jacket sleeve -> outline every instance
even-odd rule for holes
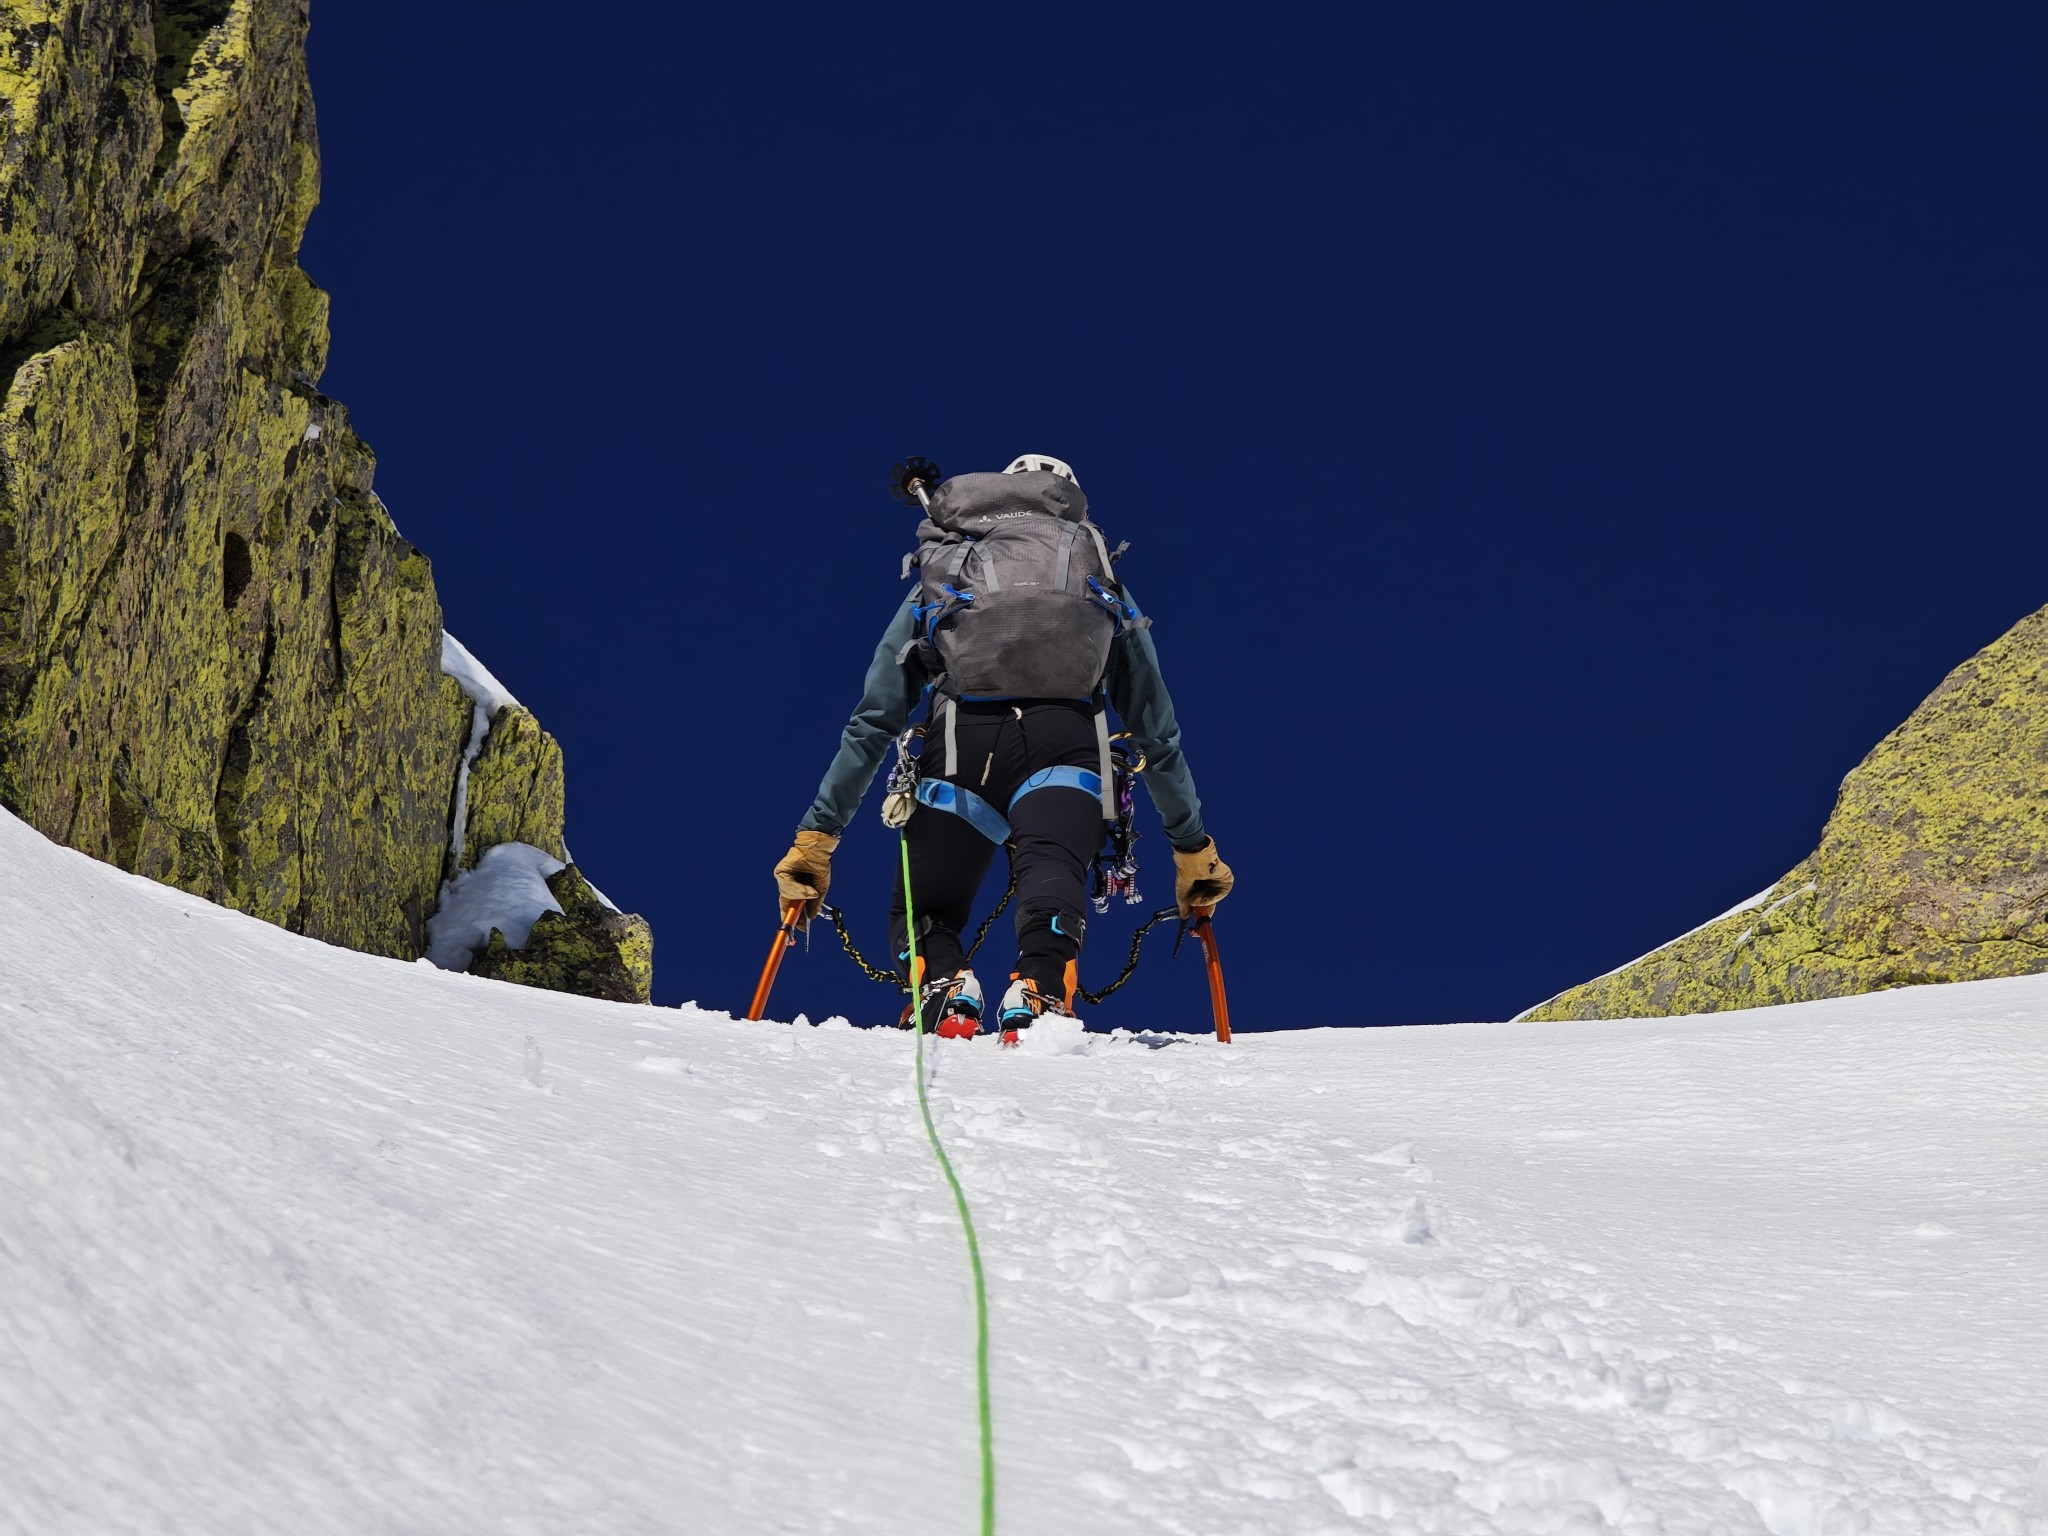
[[[1128,730],[1148,763],[1141,777],[1162,819],[1166,834],[1175,848],[1185,850],[1201,846],[1207,838],[1199,798],[1180,744],[1180,732],[1174,707],[1160,671],[1156,649],[1148,627],[1127,629],[1113,645],[1107,677],[1108,695],[1124,729]],[[1136,608],[1136,600],[1126,585],[1123,596]]]
[[[878,645],[866,675],[863,696],[843,732],[840,746],[799,829],[841,835],[863,799],[890,744],[907,726],[923,687],[923,674],[914,657],[896,659],[915,636],[912,611],[917,597],[915,589],[900,607]]]

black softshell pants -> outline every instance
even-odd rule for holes
[[[1047,996],[1064,997],[1066,967],[1078,954],[1083,936],[1087,870],[1104,836],[1102,801],[1076,787],[1038,788],[1011,806],[1012,797],[1032,773],[1064,764],[1099,771],[1099,746],[1093,705],[1062,700],[956,705],[957,769],[945,774],[943,732],[935,723],[923,739],[922,766],[926,778],[946,778],[980,796],[1010,821],[1016,881],[1017,975],[1032,979]],[[919,804],[906,827],[919,953],[927,976],[951,974],[965,964],[962,934],[968,929],[971,903],[1000,848],[963,817]],[[900,868],[892,905],[892,937],[899,962],[907,968],[905,901]],[[1003,989],[985,984],[991,1008]]]

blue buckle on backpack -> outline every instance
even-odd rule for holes
[[[1090,576],[1086,581],[1095,596],[1111,614],[1116,621],[1119,632],[1123,629],[1138,622],[1140,614],[1134,605],[1114,595],[1101,585],[1097,578]]]
[[[975,593],[961,591],[950,585],[942,584],[941,589],[946,596],[942,599],[912,606],[913,623],[917,633],[928,638],[947,614],[956,607],[970,605],[976,601]]]

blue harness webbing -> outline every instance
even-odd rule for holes
[[[1010,802],[1009,810],[1013,813],[1018,802],[1028,795],[1042,789],[1054,787],[1067,787],[1081,790],[1091,796],[1099,798],[1102,792],[1102,777],[1094,770],[1068,765],[1058,765],[1041,770],[1031,775],[1018,790]]]
[[[960,816],[993,842],[999,845],[1009,840],[1011,830],[1005,817],[979,795],[970,790],[942,779],[921,779],[914,794],[918,803],[933,809]]]
[[[1007,843],[1012,833],[1008,820],[982,797],[971,790],[942,779],[924,779],[919,782],[914,796],[921,805],[961,817],[996,844]],[[1025,796],[1043,789],[1061,787],[1076,789],[1098,799],[1102,792],[1102,777],[1092,770],[1068,765],[1057,765],[1036,772],[1026,780],[1009,802],[1008,810],[1014,814],[1015,807]]]

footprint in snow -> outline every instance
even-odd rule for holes
[[[524,1038],[522,1066],[524,1085],[528,1090],[550,1095],[554,1094],[554,1087],[543,1083],[544,1058],[535,1038],[529,1035]]]
[[[1396,1217],[1381,1229],[1381,1236],[1386,1242],[1418,1246],[1434,1244],[1437,1240],[1425,1205],[1420,1197],[1411,1197]]]

